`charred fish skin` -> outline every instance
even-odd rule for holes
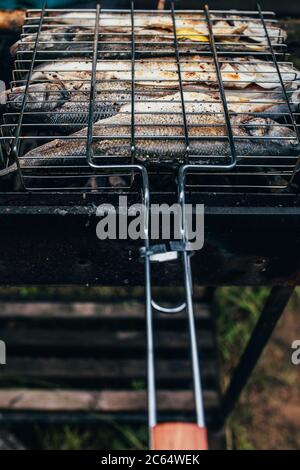
[[[53,29],[45,30],[40,33],[37,54],[38,59],[50,60],[57,57],[64,58],[70,57],[71,54],[92,56],[94,39],[95,33],[93,28],[83,27],[58,27]],[[143,58],[159,56],[174,56],[174,38],[172,34],[163,36],[157,35],[157,31],[147,29],[137,34],[135,56],[138,58]],[[105,31],[101,31],[98,36],[98,59],[132,59],[131,34],[129,30],[127,33],[116,33],[109,30]],[[24,56],[29,58],[34,48],[37,33],[25,36],[11,46],[10,51],[11,56],[14,58],[20,53],[20,57]],[[187,54],[193,51],[209,50],[209,46],[202,43],[196,44],[187,45],[182,44],[181,53]]]
[[[91,30],[90,36],[86,36],[80,43],[77,36],[75,39],[63,37],[68,33],[62,33],[57,39],[49,34],[44,36],[39,44],[37,55],[37,59],[47,61],[57,58],[69,58],[71,55],[80,57],[83,53],[88,57],[92,57],[93,51],[93,38],[88,42],[88,37],[94,37]],[[140,36],[135,53],[136,59],[163,57],[174,57],[174,36],[166,37],[155,36],[156,30],[145,31],[138,36]],[[99,35],[98,44],[98,59],[132,59],[132,49],[127,36],[116,36],[108,33]],[[187,38],[181,37],[178,42],[178,48],[181,55],[186,56],[197,54],[206,53],[210,51],[210,46],[208,38],[205,38],[205,42],[200,42],[191,41]],[[11,46],[10,50],[11,58],[30,59],[34,49],[35,37],[31,36],[31,41],[24,42],[18,41]],[[224,43],[217,46],[218,52],[235,52],[256,51],[261,52],[260,48],[254,44],[252,46],[241,43],[237,44],[228,44]]]
[[[85,18],[80,16],[81,27],[75,26],[72,22],[77,20],[70,12],[56,19],[53,28],[51,23],[45,24],[40,36],[39,54],[50,52],[57,53],[70,51],[78,49],[76,42],[85,41],[91,44],[85,44],[86,51],[91,51],[93,46],[95,19],[91,16]],[[216,38],[223,40],[218,46],[219,50],[255,50],[260,51],[266,48],[267,44],[262,23],[246,17],[240,17],[233,12],[228,20],[226,16],[216,19],[212,16],[213,31]],[[169,50],[161,51],[161,54],[174,54],[172,45],[174,38],[173,24],[171,15],[162,15],[158,18],[154,14],[136,14],[135,25],[135,32],[139,43],[145,36],[143,47],[137,47],[139,56],[153,56],[156,52],[156,42],[159,49],[164,49],[160,47],[165,43],[170,43]],[[131,32],[131,19],[130,14],[114,14],[112,18],[103,13],[100,16],[99,29],[103,34],[98,38],[103,46],[107,58],[130,56],[130,42],[125,48],[123,42],[128,43],[128,36]],[[209,50],[209,32],[204,16],[197,12],[197,20],[182,13],[176,13],[176,32],[181,53],[185,54],[193,51]],[[36,33],[23,37],[21,42],[12,46],[11,52],[14,56],[18,49],[32,51],[35,43]],[[269,34],[273,41],[284,38],[285,33],[279,27],[267,22]],[[184,44],[185,40],[192,43],[191,47]],[[152,44],[150,48],[146,47],[148,43]],[[27,26],[27,33],[31,30]]]
[[[40,103],[40,111],[48,110],[52,100],[54,109],[56,100],[70,103],[77,100],[76,94],[82,94],[83,100],[89,99],[89,90],[91,79],[91,62],[84,58],[74,58],[61,63],[50,62],[42,64],[35,68],[32,75],[32,83],[29,87],[27,108],[30,112],[31,103],[36,103],[35,107],[37,111]],[[233,60],[223,59],[221,69],[224,86],[229,90],[245,90],[250,86],[271,91],[280,88],[279,78],[276,68],[269,62],[257,60],[253,65],[253,57],[246,59],[238,57]],[[118,93],[122,99],[122,93],[128,96],[131,80],[131,61],[107,61],[98,65],[96,74],[97,80],[97,94],[106,93],[103,99],[108,102],[119,101]],[[174,59],[165,61],[157,60],[141,60],[136,63],[135,80],[137,87],[145,90],[154,87],[158,96],[162,93],[160,89],[169,88],[178,89],[177,67]],[[213,89],[217,88],[217,80],[213,65],[205,56],[191,56],[190,60],[182,59],[182,79],[184,87],[193,87]],[[299,72],[287,65],[281,63],[280,67],[287,91],[291,92],[298,87],[300,76]],[[14,88],[10,94],[9,105],[11,110],[18,110],[18,102],[22,101],[22,96],[25,86]],[[62,96],[57,98],[55,94],[60,91]]]
[[[75,132],[87,126],[90,108],[89,102],[90,96],[89,83],[80,85],[78,90],[67,90],[68,86],[56,81],[30,85],[25,105],[24,122],[33,123],[45,123],[54,128],[55,132],[62,135]],[[230,112],[255,113],[260,116],[280,119],[290,111],[282,92],[255,93],[229,89],[225,91]],[[117,81],[110,81],[97,84],[94,106],[93,121],[96,122],[117,114],[123,105],[131,103],[131,84],[127,81],[123,82]],[[148,102],[157,101],[165,97],[171,97],[178,93],[178,88],[154,88],[137,84],[135,91],[135,102],[140,102],[146,107]],[[9,99],[6,108],[6,112],[16,113],[20,111],[24,99],[23,87],[18,87],[8,94]],[[194,87],[189,88],[194,90],[193,99],[201,99],[205,102],[215,97],[219,94],[208,88],[205,95]],[[290,103],[293,113],[298,110],[300,101],[299,92],[292,92]],[[184,85],[183,89],[185,98],[190,99],[191,95],[188,87]]]
[[[177,93],[171,100],[148,104],[146,112],[139,113],[139,109],[144,109],[141,102],[137,104],[137,113],[135,118],[136,160],[150,166],[157,163],[176,164],[182,163],[186,151],[184,137],[184,132],[180,110],[180,97]],[[286,126],[281,125],[270,119],[246,116],[233,116],[232,121],[236,151],[239,156],[265,156],[298,155],[300,150],[299,144],[293,131]],[[220,103],[203,102],[198,96],[199,101],[192,101],[187,105],[189,137],[190,141],[190,153],[193,157],[193,162],[203,163],[203,158],[213,161],[230,156],[230,148],[226,134],[225,120]],[[94,133],[93,152],[96,158],[104,156],[126,158],[130,158],[131,152],[130,128],[128,110],[128,106],[123,106],[123,112],[100,122],[94,125]],[[21,164],[24,168],[29,167],[48,165],[60,165],[67,162],[75,164],[79,162],[84,164],[86,152],[86,141],[87,129],[74,133],[74,138],[67,141],[57,139],[29,152],[21,158]]]
[[[31,167],[47,165],[57,166],[76,165],[86,165],[86,148],[85,141],[86,137],[82,137],[82,140],[75,139],[69,141],[67,145],[58,139],[29,152],[21,158],[21,167],[25,169]],[[167,138],[161,140],[155,145],[151,138],[141,140],[136,147],[136,161],[151,167],[158,165],[176,166],[185,163],[184,157],[186,150],[184,141],[171,141]],[[296,143],[295,134],[284,135],[290,138],[290,143],[283,143],[277,134],[275,138],[270,135],[263,142],[259,140],[259,135],[256,139],[250,134],[244,134],[243,139],[235,137],[235,147],[238,157],[249,156],[298,156],[300,152],[300,146]],[[210,140],[206,138],[198,139],[192,143],[191,150],[194,164],[221,163],[231,155],[227,139],[221,140]],[[128,138],[124,139],[113,140],[99,140],[92,145],[96,163],[97,157],[116,157],[130,159],[130,144]],[[252,138],[247,140],[247,136]]]
[[[70,92],[65,88],[61,82],[47,82],[43,83],[38,83],[30,85],[29,91],[26,96],[25,109],[26,112],[31,112],[43,110],[45,111],[49,111],[62,107],[70,98]],[[24,97],[24,87],[16,87],[11,91],[9,90],[6,92],[7,100],[6,106],[7,112],[19,112],[22,108]]]
[[[40,60],[42,59],[46,61],[57,58],[68,58],[74,56],[80,57],[84,54],[87,57],[92,57],[93,52],[94,32],[92,28],[76,27],[68,27],[66,28],[58,28],[42,31],[40,34],[36,58]],[[101,59],[109,58],[113,59],[118,58],[131,59],[131,46],[127,36],[116,36],[109,34],[99,34],[98,39],[98,58]],[[33,50],[35,45],[36,34],[25,36],[20,40],[13,44],[10,49],[10,53],[13,58],[18,57],[21,59],[30,59]]]
[[[90,111],[90,83],[82,83],[76,85],[78,89],[70,91],[67,86],[63,82],[49,81],[51,82],[39,83],[30,85],[25,105],[25,113],[23,119],[26,122],[34,124],[39,122],[46,123],[53,127],[60,134],[69,134],[77,131],[87,125]],[[94,104],[93,121],[95,122],[115,115],[125,103],[131,103],[131,84],[127,81],[114,81],[99,83],[96,88],[96,93]],[[135,102],[147,102],[161,97],[170,96],[177,93],[177,89],[162,89],[158,88],[154,91],[151,87],[136,85]],[[8,94],[8,101],[6,107],[6,111],[16,113],[20,111],[24,97],[24,86]]]
[[[246,58],[238,56],[234,58],[223,57],[220,61],[222,77],[225,88],[244,89],[252,85],[256,85],[260,88],[268,90],[280,88],[281,84],[276,67],[271,61],[256,59],[250,56]],[[37,81],[60,80],[68,85],[69,81],[72,87],[72,79],[88,80],[91,76],[93,62],[85,57],[71,57],[66,60],[42,63],[35,68],[31,78],[32,82]],[[162,60],[158,58],[146,60],[140,59],[135,62],[135,82],[138,84],[151,86],[170,87],[178,86],[178,77],[175,57]],[[218,88],[217,78],[212,58],[195,54],[181,59],[181,74],[184,84],[206,84],[212,87]],[[131,60],[125,60],[117,61],[113,60],[98,61],[96,75],[98,82],[106,80],[126,80],[131,81]],[[295,89],[300,85],[300,72],[289,64],[278,64],[284,83],[288,86]]]

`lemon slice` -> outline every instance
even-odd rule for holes
[[[265,46],[253,44],[254,45],[246,44],[245,43],[246,48],[250,50],[257,51],[263,51],[265,50]]]
[[[176,31],[178,39],[188,39],[192,41],[199,42],[206,42],[208,41],[208,37],[204,35],[200,34],[195,29],[191,28],[177,28]]]

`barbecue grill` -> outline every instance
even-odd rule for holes
[[[147,336],[148,343],[149,422],[155,444],[162,427],[157,427],[156,412],[152,319],[153,311],[173,313],[187,310],[190,331],[197,421],[202,446],[206,447],[201,387],[192,300],[191,254],[187,238],[184,215],[181,222],[181,241],[153,245],[149,237],[150,193],[152,202],[180,202],[183,215],[186,201],[206,204],[206,243],[204,249],[193,256],[194,280],[202,284],[270,284],[283,287],[273,289],[269,302],[225,398],[219,424],[223,421],[233,406],[281,312],[299,279],[299,205],[298,174],[299,154],[289,150],[271,153],[272,140],[292,141],[295,150],[299,144],[298,103],[298,74],[288,56],[284,35],[272,12],[252,11],[198,10],[175,10],[173,3],[163,12],[143,10],[135,11],[133,2],[130,10],[86,10],[85,14],[66,10],[28,10],[16,54],[13,76],[1,127],[3,168],[0,173],[3,187],[1,210],[2,231],[0,237],[7,250],[1,255],[0,280],[6,284],[43,283],[140,284],[141,269],[139,247],[134,241],[100,242],[94,239],[95,207],[102,202],[116,203],[119,194],[127,194],[130,202],[140,201],[140,192],[147,211],[144,226],[144,245],[140,252],[145,268]],[[30,87],[42,79],[34,79],[35,70],[61,80],[66,71],[59,65],[74,62],[74,57],[84,56],[88,78],[79,80],[84,90],[76,88],[76,80],[63,79],[75,97],[89,95],[88,108],[83,114],[83,122],[49,124],[44,117],[65,116],[61,111],[30,111]],[[108,95],[110,83],[117,83],[129,97],[122,100],[118,115],[125,115],[124,135],[117,135],[118,123],[108,123],[109,132],[102,134],[103,123],[96,118],[97,94],[102,87]],[[175,307],[158,305],[152,297],[152,285],[158,282],[172,285],[182,282],[178,262],[182,268],[185,300]],[[59,146],[74,140],[85,150],[80,154],[56,155],[51,163],[26,152],[59,138]],[[188,97],[189,90],[209,97],[208,104],[217,104],[221,109],[208,111],[206,117],[214,123],[194,125]],[[233,23],[238,17],[239,25],[252,21],[256,40],[241,36],[241,32],[217,33],[218,21]],[[150,106],[155,101],[151,95],[151,87],[157,88],[161,110],[157,112],[151,135],[140,119],[145,113],[140,104]],[[179,141],[180,155],[173,159],[162,152],[157,159],[146,154],[143,146],[170,145],[175,141]],[[152,44],[140,25],[142,16],[169,25],[158,32],[158,42]],[[141,78],[142,66],[152,61],[162,63],[161,70],[170,73],[169,79],[151,77]],[[71,45],[67,51],[56,47],[49,50],[42,34],[50,35],[59,26],[62,37]],[[239,136],[236,118],[258,118],[253,135]],[[208,143],[224,142],[224,155],[200,154],[195,150]],[[87,38],[72,48],[70,28],[91,28]],[[116,139],[121,139],[125,153],[102,152],[97,144],[105,139],[111,149]],[[206,35],[183,30],[183,18],[195,20],[205,28]],[[265,145],[265,153],[239,152],[241,142],[246,139],[248,143]],[[173,101],[164,95],[169,86],[176,91],[178,112],[168,112],[168,105]],[[248,67],[245,80],[235,73],[225,73],[229,63]],[[22,87],[23,97],[18,111],[13,109],[13,94],[15,87]],[[208,78],[194,77],[202,61],[210,72]],[[278,126],[293,132],[293,138],[275,135]],[[266,107],[264,111],[253,110],[254,99]],[[235,98],[250,109],[235,110]],[[73,13],[72,22],[62,24],[63,15]],[[256,88],[248,77],[256,66]],[[103,67],[112,75],[109,79],[100,78]],[[119,272],[114,271],[112,261],[119,256]],[[272,96],[262,87],[264,83],[271,84]],[[260,133],[262,115],[268,122]],[[142,95],[139,88],[148,86],[150,90]],[[70,126],[73,132],[85,128],[80,134],[70,135]],[[112,178],[117,176],[119,184],[112,184]],[[264,335],[259,334],[261,325],[265,328]],[[122,33],[117,29],[121,17]],[[54,67],[43,68],[47,61]],[[276,112],[267,110],[276,104]],[[265,128],[275,136],[265,135]],[[273,230],[279,234],[274,241]]]
[[[295,141],[299,142],[299,133],[296,121],[297,112],[293,113],[292,106],[298,105],[298,96],[293,95],[292,82],[296,82],[297,74],[287,56],[282,31],[277,25],[272,13],[259,11],[254,13],[244,12],[205,11],[175,12],[174,7],[170,11],[158,12],[133,11],[126,12],[99,11],[99,19],[96,12],[87,10],[79,25],[83,28],[93,28],[93,38],[86,32],[82,34],[90,39],[77,42],[69,40],[74,34],[70,28],[77,28],[81,13],[75,14],[67,25],[60,24],[63,13],[45,10],[28,12],[17,52],[11,87],[20,86],[24,88],[24,97],[20,111],[4,113],[2,131],[10,158],[18,168],[18,176],[23,187],[32,190],[96,189],[92,175],[99,173],[93,165],[128,164],[139,163],[139,145],[146,137],[150,139],[149,146],[155,142],[178,139],[182,145],[181,163],[193,165],[190,170],[196,171],[199,158],[194,149],[199,142],[228,141],[228,155],[218,159],[210,157],[198,170],[198,177],[189,178],[193,191],[203,188],[217,190],[280,190],[291,186],[297,166],[298,155],[244,155],[240,159],[236,147],[241,138],[236,136],[233,116],[250,114],[229,110],[234,102],[229,89],[234,86],[238,87],[237,100],[250,106],[254,95],[257,102],[267,106],[270,99],[265,89],[251,90],[251,79],[246,72],[244,78],[235,77],[234,71],[222,74],[222,66],[238,58],[237,64],[242,66],[247,58],[250,73],[259,65],[257,76],[258,84],[268,80],[277,87],[270,103],[287,104],[285,112],[279,113],[278,119],[295,131]],[[72,94],[79,102],[90,89],[90,109],[84,112],[88,130],[85,136],[67,135],[70,124],[75,131],[82,127],[81,123],[64,123],[53,124],[50,135],[47,121],[43,122],[44,112],[27,110],[29,86],[40,81],[31,78],[36,67],[53,77],[57,76],[57,69],[69,90],[71,85],[59,63],[73,63],[74,55],[86,57],[86,69],[90,72],[89,77],[80,80],[80,90],[72,83]],[[97,88],[105,87],[105,94],[110,94],[109,82],[130,89],[129,97],[122,100],[121,114],[128,115],[127,129],[122,141],[129,152],[118,159],[116,155],[91,153],[92,149],[91,143],[104,139],[116,140],[115,124],[109,124],[111,134],[101,135],[100,125],[94,116]],[[154,135],[147,135],[147,124],[139,124],[139,118],[144,112],[140,109],[147,103],[154,103],[150,88],[148,92],[149,98],[142,97],[138,87],[147,85],[156,87],[158,96],[170,86],[177,89],[180,102],[179,117],[175,124],[168,117],[168,99],[162,98],[162,122],[158,121],[152,126]],[[188,106],[188,89],[196,89],[201,101],[202,93],[207,93],[207,84],[213,89],[224,114],[225,124],[217,122],[207,129],[203,123],[198,124],[199,131],[190,122],[191,113],[186,110]],[[36,158],[30,157],[22,167],[22,160],[27,149],[57,138],[65,141],[71,138],[78,140],[78,144],[86,147],[86,158],[75,158],[71,153],[63,158],[55,158],[55,164],[41,164]],[[213,34],[220,20],[233,21],[239,14],[241,24],[252,21],[256,31],[256,40],[261,42],[257,49],[253,41],[236,42],[240,33],[224,33],[221,39]],[[141,15],[149,15],[149,19],[161,14],[162,22],[170,23],[170,30],[157,33],[159,48],[149,51],[149,33],[145,33],[139,26]],[[145,62],[155,59],[163,64],[161,70],[169,73],[170,79],[156,79],[152,70],[151,78],[136,78]],[[183,18],[196,20],[205,25],[208,35],[198,41],[196,32],[188,32],[189,40],[181,37]],[[199,54],[208,68],[209,78],[193,77],[199,70]],[[174,161],[170,158],[163,158],[158,166],[166,172],[174,169]],[[248,135],[246,140],[270,143],[271,139],[262,132],[261,136]],[[45,52],[46,42],[51,41],[51,34],[59,25],[60,31],[53,41],[54,47]],[[69,51],[59,51],[59,35],[70,43]],[[97,69],[110,71],[112,78],[97,80]],[[156,165],[151,158],[142,162],[151,172]],[[206,112],[209,120],[213,114],[220,115],[220,110],[214,111],[216,100],[212,99],[212,112]],[[97,190],[107,186],[107,180],[97,179]],[[108,41],[118,56],[118,62],[111,59],[111,52]],[[157,132],[164,126],[175,130],[169,133]],[[53,70],[42,67],[48,59],[53,66]],[[53,106],[52,117],[62,113]],[[118,32],[120,18],[123,23],[122,32]],[[260,116],[259,112],[251,111],[251,117]],[[276,126],[276,121],[269,120],[269,127]],[[25,40],[33,32],[31,43]],[[280,73],[287,66],[290,73]],[[155,57],[142,59],[151,53]],[[128,185],[135,180],[130,177]],[[142,98],[142,107],[137,105]],[[7,107],[11,105],[9,97]],[[218,131],[224,127],[224,133]]]

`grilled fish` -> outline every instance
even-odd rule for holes
[[[42,83],[35,83],[30,85],[26,97],[26,104],[25,111],[29,112],[42,111],[50,111],[59,108],[69,100],[70,94],[62,82],[58,80],[53,80]],[[0,94],[0,102],[4,104],[7,112],[19,112],[21,109],[24,97],[25,86],[21,86],[19,87],[15,87],[11,90],[7,90]]]
[[[90,76],[88,82],[82,82],[74,89],[68,90],[64,83],[54,80],[30,85],[27,95],[25,107],[24,122],[29,122],[33,124],[44,122],[56,127],[57,132],[65,134],[71,133],[87,125],[90,105]],[[117,81],[107,82],[107,81],[97,85],[94,103],[93,116],[94,122],[99,120],[104,119],[117,113],[122,105],[131,102],[132,90],[131,82],[125,81]],[[176,87],[170,88],[153,88],[146,86],[136,85],[135,90],[135,101],[147,101],[174,94],[178,91]],[[11,118],[20,111],[23,103],[25,86],[20,87],[16,87],[11,91],[7,91],[3,99],[7,98],[5,109],[7,113],[12,113]]]
[[[95,32],[92,28],[69,26],[64,27],[60,26],[55,28],[43,30],[39,36],[37,52],[37,59],[49,60],[58,57],[70,57],[70,55],[81,55],[92,56],[95,36]],[[141,58],[173,56],[175,52],[174,39],[174,34],[166,32],[157,35],[157,31],[149,29],[144,29],[140,32],[135,34],[135,58]],[[103,31],[102,29],[98,36],[98,59],[111,59],[115,58],[128,59],[132,58],[132,51],[131,32],[123,33],[118,33],[110,31]],[[209,41],[204,37],[200,40],[196,41],[196,36],[192,35],[190,37],[181,33],[178,38],[178,46],[181,54],[185,55],[199,53],[210,50]],[[26,59],[26,52],[28,52],[28,58],[30,58],[30,52],[34,49],[36,38],[36,33],[24,36],[10,47],[10,52],[13,57],[19,52],[23,53],[21,58]]]
[[[90,108],[90,90],[69,91],[57,83],[48,82],[31,85],[27,98],[23,120],[35,126],[42,122],[54,126],[54,131],[58,134],[69,134],[87,125]],[[252,90],[248,92],[237,90],[226,90],[226,99],[232,112],[237,112],[240,106],[243,105],[245,112],[278,118],[289,112],[287,104],[282,93],[256,93]],[[97,91],[94,103],[93,118],[94,122],[115,115],[125,103],[131,103],[131,85],[127,82],[105,82],[97,85]],[[171,96],[179,91],[175,89],[152,89],[148,87],[135,86],[135,102],[150,102],[166,96]],[[6,119],[13,121],[21,109],[24,95],[22,90],[17,89],[9,94],[9,99],[6,105],[6,112],[11,113]],[[299,109],[299,91],[295,91],[290,98],[290,105],[294,113]],[[192,91],[201,97],[201,92],[194,87],[184,87],[185,93]],[[218,92],[210,91],[206,95],[217,96]]]
[[[173,19],[171,14],[167,14],[160,12],[159,14],[153,13],[136,12],[133,21],[130,12],[119,13],[117,12],[110,13],[102,12],[99,18],[99,29],[111,30],[117,32],[126,32],[131,31],[133,24],[136,31],[143,29],[149,29],[173,31]],[[60,15],[51,15],[44,17],[43,22],[44,26],[52,27],[59,25],[68,25],[77,26],[79,23],[85,27],[95,28],[96,17],[94,12],[81,11],[79,12],[73,12]],[[197,11],[196,14],[184,13],[176,13],[176,28],[194,28],[198,34],[208,34],[207,24],[203,13]],[[228,21],[224,18],[218,19],[212,14],[214,34],[219,35],[241,33],[247,29],[247,20],[242,26],[242,17],[236,17],[239,23],[235,27],[235,21]],[[32,16],[28,19],[27,23],[28,27],[39,22],[40,17],[39,13],[36,17]]]
[[[171,14],[162,12],[152,13],[135,12],[133,22],[130,12],[118,13],[119,12],[109,13],[104,12],[100,14],[99,25],[99,29],[111,30],[117,32],[127,32],[131,30],[133,24],[136,31],[138,32],[143,29],[151,29],[161,31],[169,31],[173,32],[173,18]],[[264,28],[260,18],[254,19],[250,17],[236,15],[234,10],[223,15],[211,13],[212,26],[215,37],[223,37],[229,35],[242,35],[257,42],[261,42],[265,40]],[[200,10],[192,13],[175,12],[175,25],[177,31],[181,29],[187,30],[191,30],[198,35],[208,36],[208,29],[205,15]],[[73,12],[60,15],[50,15],[44,19],[44,25],[52,26],[61,24],[77,26],[79,22],[85,27],[90,27],[94,28],[96,17],[94,12],[79,11],[81,12]],[[265,19],[269,35],[274,38],[280,37],[285,39],[286,33],[275,23],[271,22]],[[36,15],[36,22],[39,22],[39,15]],[[34,25],[34,15],[32,21]]]
[[[135,155],[137,160],[146,164],[165,163],[172,164],[181,163],[186,153],[186,146],[185,135],[182,117],[182,105],[179,92],[171,97],[166,97],[151,103],[136,103],[135,112]],[[206,95],[201,95],[188,92],[185,96],[185,107],[187,119],[189,142],[189,154],[195,156],[194,162],[204,162],[208,159],[218,160],[230,155],[230,147],[228,141],[224,115],[222,105],[217,97],[208,99]],[[294,155],[299,154],[300,147],[295,134],[289,127],[277,123],[269,118],[252,117],[248,115],[234,115],[231,119],[237,155],[242,156]],[[131,132],[130,105],[124,105],[118,114],[94,124],[92,151],[94,158],[106,156],[125,158],[130,158],[132,149]],[[31,150],[20,159],[21,166],[25,168],[37,166],[85,164],[87,128],[74,133],[68,140],[57,139]]]
[[[92,56],[94,44],[95,32],[90,28],[68,26],[63,28],[59,27],[42,31],[39,36],[37,51],[37,59],[44,60],[67,57],[71,55],[81,55]],[[135,34],[135,58],[144,58],[174,56],[175,51],[174,34],[165,31],[158,34],[158,30],[144,29]],[[103,31],[98,36],[98,59],[110,59],[114,58],[127,59],[132,58],[132,50],[131,33],[117,33],[110,31]],[[210,51],[210,42],[208,37],[200,35],[190,29],[182,28],[177,31],[177,41],[178,49],[181,55],[197,54]],[[10,53],[14,57],[19,53],[23,60],[30,57],[35,46],[36,34],[25,35],[10,47]],[[254,43],[248,44],[239,42],[234,38],[218,40],[217,47],[218,51],[263,51],[263,47]]]
[[[220,62],[223,82],[227,88],[245,88],[251,84],[255,84],[267,89],[272,89],[280,86],[280,80],[275,65],[271,62],[250,58],[223,58]],[[135,83],[151,86],[158,85],[164,87],[178,86],[178,71],[175,59],[136,60],[135,64],[134,77]],[[88,79],[92,70],[92,62],[88,60],[72,58],[64,61],[43,63],[35,68],[31,77],[31,81],[55,79],[66,80],[74,78]],[[180,63],[182,83],[206,83],[217,86],[217,78],[212,58],[195,55],[188,58],[182,58]],[[107,60],[97,62],[97,80],[132,80],[132,62],[127,60],[119,61],[111,61]],[[300,73],[291,64],[284,63],[279,65],[283,81],[289,84],[296,83],[300,78]]]
[[[38,53],[40,59],[44,53],[51,53],[52,59],[56,54],[61,57],[63,53],[92,52],[94,38],[95,14],[80,12],[44,18],[44,26],[39,36]],[[264,28],[260,20],[232,15],[228,20],[212,15],[212,26],[218,49],[232,51],[243,50],[264,51],[268,45]],[[138,13],[134,20],[134,26],[136,49],[136,57],[148,57],[160,55],[174,55],[174,26],[172,16],[164,14],[159,15]],[[99,58],[130,58],[131,52],[132,21],[130,14],[113,13],[114,15],[103,13],[100,17],[98,42]],[[210,49],[210,41],[207,23],[202,12],[192,16],[187,14],[176,14],[175,30],[179,48],[181,54],[194,53],[199,53]],[[33,51],[36,39],[36,31],[30,35],[26,29],[26,34],[21,37],[23,38],[12,46],[11,52],[14,56],[17,51]],[[286,37],[286,33],[275,24],[267,22],[269,36],[273,42],[278,43]]]
[[[48,60],[57,56],[61,57],[79,54],[83,54],[92,55],[95,33],[92,28],[81,26],[70,26],[64,27],[60,26],[55,28],[47,29],[42,31],[39,36],[37,58],[47,57]],[[98,58],[114,58],[119,57],[126,58],[130,58],[132,53],[131,40],[131,36],[127,34],[117,34],[106,32],[98,35]],[[35,45],[36,37],[36,33],[22,35],[21,39],[12,45],[10,49],[11,56],[15,56],[18,51],[32,51]],[[150,40],[151,44],[160,42],[160,38],[152,34]],[[150,47],[145,44],[145,52],[150,51]],[[165,38],[164,42],[170,43],[170,39]],[[174,46],[171,42],[172,47],[171,49],[174,54]]]
[[[24,111],[36,114],[24,115],[24,122],[27,118],[33,123],[42,121],[55,125],[68,124],[60,129],[62,133],[70,133],[87,124],[89,109],[91,74],[91,60],[68,61],[43,63],[34,69],[31,79],[32,83],[29,87]],[[222,59],[221,68],[224,85],[232,97],[234,89],[239,91],[235,101],[248,103],[255,98],[253,91],[268,90],[264,97],[258,96],[254,105],[258,113],[268,109],[268,112],[278,114],[289,111],[281,93],[277,89],[280,83],[276,68],[272,63],[266,61],[241,58],[237,58],[232,60]],[[96,76],[97,80],[94,113],[94,121],[109,117],[117,113],[122,105],[131,101],[132,85],[131,87],[132,67],[131,61],[98,61]],[[134,74],[135,90],[135,101],[145,101],[176,93],[179,87],[177,64],[172,60],[141,60],[136,62]],[[218,88],[214,64],[204,56],[194,56],[189,59],[181,59],[181,75],[184,89],[202,92],[206,89],[210,91]],[[8,99],[6,110],[11,113],[20,111],[24,95],[25,85],[6,92],[0,96],[2,102]],[[288,64],[280,64],[281,73],[287,89],[297,88],[300,73]],[[294,111],[298,109],[298,97],[293,97],[291,104]],[[249,105],[249,112],[253,111],[253,106]],[[246,91],[251,84],[251,90]]]

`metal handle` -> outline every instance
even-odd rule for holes
[[[156,303],[152,298],[151,303],[153,308],[158,311],[164,313],[178,313],[182,311],[186,308],[186,302],[181,303],[174,307],[165,307]]]
[[[189,423],[189,430],[193,427],[193,432],[189,433],[191,441],[189,445],[193,447],[186,447],[186,439],[187,434],[182,433],[182,428],[186,423],[177,423],[177,428],[174,423],[169,423],[157,424],[155,380],[154,341],[152,323],[150,328],[147,324],[147,335],[151,335],[148,339],[148,394],[150,438],[150,448],[155,450],[162,449],[207,449],[207,445],[206,430],[204,416],[202,391],[196,332],[192,298],[192,278],[190,261],[190,257],[188,251],[182,251],[180,255],[182,263],[186,301],[179,305],[174,307],[164,307],[156,303],[152,298],[150,269],[151,261],[150,254],[146,255],[145,260],[146,264],[149,268],[148,273],[149,277],[146,280],[146,301],[147,309],[152,310],[151,307],[163,313],[174,313],[186,310],[188,318],[193,378],[194,394],[196,414],[196,423]],[[176,432],[181,429],[175,443],[171,444],[167,433],[174,433],[174,425],[176,428]],[[152,319],[152,311],[147,313]]]
[[[208,450],[207,430],[198,426],[196,423],[170,422],[167,423],[161,423],[155,426],[152,430],[152,450]]]
[[[151,320],[149,325],[147,321],[148,353],[148,395],[150,438],[150,449],[156,449],[161,448],[161,440],[163,440],[168,432],[172,433],[175,428],[175,423],[169,423],[157,424],[156,396],[155,385],[154,339],[153,334],[152,322],[152,308],[165,313],[172,313],[186,310],[188,319],[192,366],[194,394],[196,414],[196,423],[177,423],[177,431],[180,427],[181,439],[184,440],[185,434],[181,432],[185,424],[193,428],[193,443],[195,438],[197,443],[192,445],[197,449],[207,449],[207,441],[201,381],[200,367],[198,353],[197,339],[192,296],[192,276],[190,258],[191,253],[187,249],[187,241],[185,211],[185,187],[186,171],[179,171],[178,197],[182,208],[181,215],[181,248],[178,244],[177,259],[181,260],[182,264],[185,294],[185,302],[174,307],[164,307],[156,303],[152,298],[151,273],[150,267],[152,262],[163,262],[169,261],[170,256],[155,257],[155,255],[171,253],[166,250],[159,248],[151,250],[149,247],[144,249],[143,254],[145,259],[146,271],[146,304],[147,318]],[[162,444],[173,449],[182,448],[178,441],[173,448],[167,444]]]

